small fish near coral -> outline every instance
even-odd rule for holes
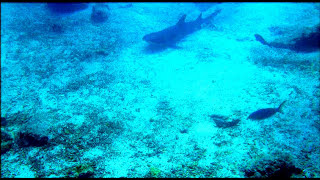
[[[281,110],[283,106],[283,104],[287,101],[285,101],[281,103],[278,108],[268,108],[260,109],[250,114],[248,118],[246,119],[259,120],[260,120],[268,118],[274,115],[275,113],[280,112],[281,112]]]

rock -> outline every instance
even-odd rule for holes
[[[38,147],[43,146],[47,144],[48,144],[49,137],[43,136],[42,137],[39,135],[31,133],[25,133],[19,132],[18,135],[18,141],[17,141],[19,146],[22,147],[27,147],[34,146]]]
[[[93,6],[91,16],[91,21],[94,23],[101,23],[105,22],[108,18],[108,12],[109,8],[108,5],[98,5],[100,4]]]
[[[94,175],[93,171],[89,170],[88,171],[80,173],[78,177],[79,178],[89,178],[93,176]]]
[[[94,174],[94,168],[92,164],[91,165],[89,164],[80,164],[78,165],[77,165],[71,168],[68,172],[68,173],[67,177],[74,178],[92,178]]]
[[[56,24],[52,24],[50,28],[50,32],[51,31],[55,33],[63,33],[64,31],[62,25]]]
[[[240,121],[240,119],[232,119],[232,121],[226,121],[230,118],[229,117],[217,115],[213,114],[213,115],[208,116],[215,121],[213,122],[215,122],[217,127],[222,128],[226,128],[236,126]]]
[[[269,161],[264,161],[258,162],[254,167],[245,170],[245,176],[249,178],[290,178],[292,175],[297,174],[301,174],[302,170],[301,169],[296,167],[290,162],[288,162],[282,159],[277,159],[273,161],[267,160]]]
[[[1,126],[6,126],[7,125],[7,121],[5,117],[1,117]]]

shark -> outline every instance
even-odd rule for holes
[[[144,36],[143,40],[153,45],[157,45],[176,48],[178,47],[176,44],[187,36],[201,29],[201,25],[204,23],[208,23],[209,21],[220,13],[221,9],[217,9],[217,10],[205,18],[202,18],[202,13],[200,13],[200,14],[196,20],[188,22],[185,22],[186,16],[186,14],[183,15],[175,25],[166,28],[160,31],[151,33]]]

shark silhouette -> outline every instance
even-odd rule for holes
[[[151,33],[144,36],[143,40],[151,44],[162,45],[160,46],[171,47],[177,47],[176,44],[178,42],[184,38],[188,35],[200,29],[201,29],[201,25],[208,22],[214,17],[222,10],[218,9],[213,13],[206,18],[202,18],[202,12],[196,20],[189,22],[185,22],[186,15],[183,15],[180,19],[176,25],[172,26],[158,32]]]

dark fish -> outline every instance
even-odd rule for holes
[[[246,119],[260,120],[268,118],[274,115],[275,113],[280,112],[283,105],[286,101],[285,101],[283,102],[282,102],[278,108],[267,108],[258,110],[250,114],[248,118]]]

